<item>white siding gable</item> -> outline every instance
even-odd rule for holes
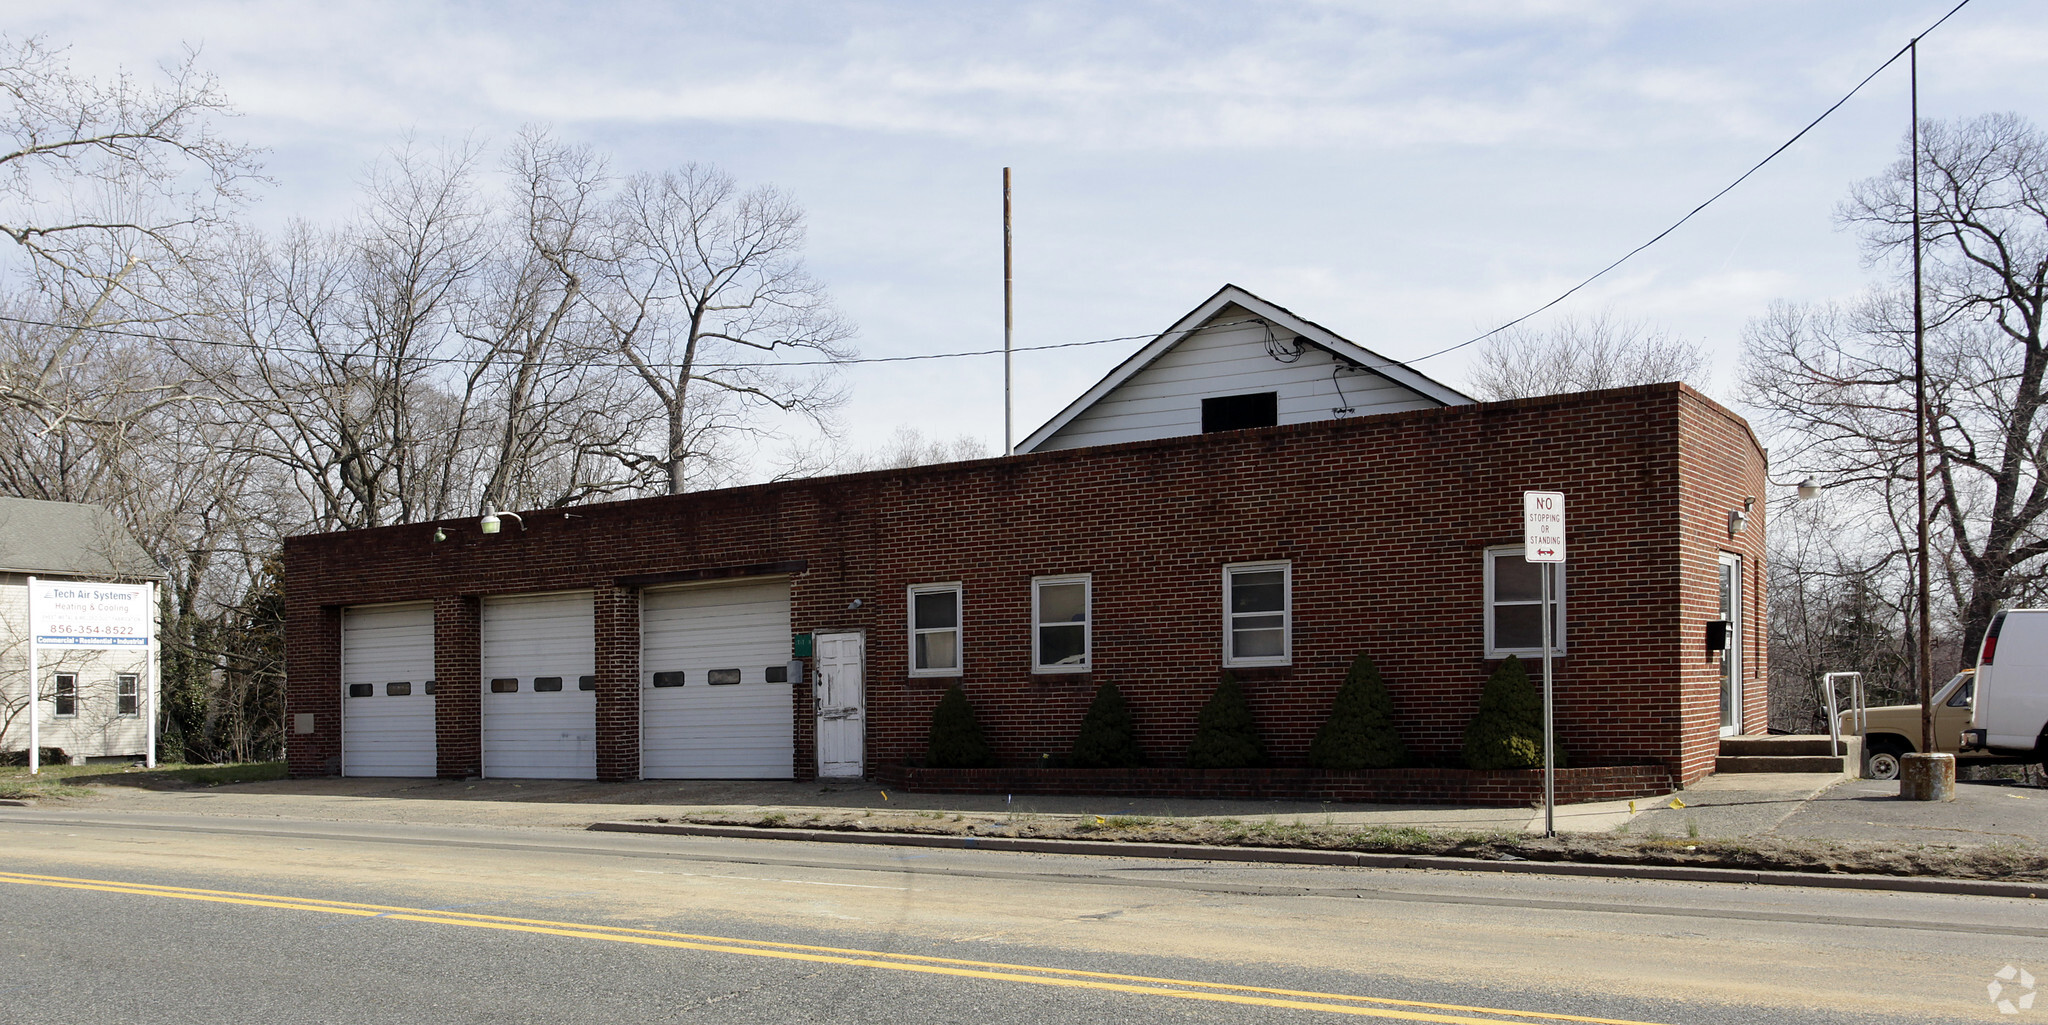
[[[1233,293],[1259,306],[1255,309],[1229,301],[1204,304],[1212,310],[1194,325],[1180,325],[1142,352],[1018,447],[1020,451],[1048,451],[1202,433],[1202,405],[1205,398],[1272,392],[1276,395],[1278,425],[1441,407],[1471,399],[1349,343],[1232,288],[1217,296],[1227,300]]]

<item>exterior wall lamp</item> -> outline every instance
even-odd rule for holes
[[[1810,501],[1819,497],[1822,487],[1815,478],[1808,476],[1797,485],[1797,494],[1799,499],[1803,501]]]
[[[493,535],[499,533],[501,529],[501,517],[509,517],[518,522],[523,533],[524,529],[523,519],[519,514],[511,512],[500,512],[493,510],[488,510],[479,521],[479,526],[482,533],[486,535]]]
[[[1728,534],[1732,538],[1740,534],[1746,528],[1750,512],[1754,506],[1756,500],[1752,497],[1744,497],[1742,508],[1729,511],[1728,517]]]

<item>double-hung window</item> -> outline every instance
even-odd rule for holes
[[[958,583],[912,585],[908,590],[911,660],[909,676],[948,677],[962,675],[962,585]]]
[[[1087,574],[1033,578],[1033,673],[1088,672],[1091,667],[1091,579]]]
[[[55,675],[54,698],[54,716],[59,717],[75,717],[77,713],[78,692],[77,675],[72,673],[59,673]]]
[[[124,717],[139,717],[139,676],[135,674],[118,674],[117,679],[117,715]]]
[[[1223,575],[1224,600],[1225,666],[1264,666],[1289,664],[1291,657],[1291,564],[1283,561],[1226,565]]]
[[[1541,618],[1543,614],[1542,564],[1525,562],[1523,545],[1490,549],[1485,552],[1485,646],[1487,658],[1504,658],[1511,655],[1527,658],[1542,656]],[[1565,611],[1565,565],[1553,564],[1549,599],[1554,654],[1561,655],[1566,650]]]

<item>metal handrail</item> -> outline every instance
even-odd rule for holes
[[[1840,713],[1836,683],[1837,678],[1847,678],[1851,680],[1852,722],[1854,735],[1861,737],[1867,730],[1867,713],[1863,683],[1863,674],[1859,672],[1832,672],[1824,674],[1823,681],[1828,707],[1828,724],[1832,751],[1837,755],[1846,755],[1847,751],[1842,742],[1839,720]]]

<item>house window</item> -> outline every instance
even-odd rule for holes
[[[59,717],[75,717],[77,713],[77,703],[78,695],[76,674],[66,673],[55,674],[54,701],[54,716]]]
[[[1231,565],[1224,568],[1225,666],[1264,666],[1289,664],[1291,657],[1291,564],[1283,561]]]
[[[1522,545],[1489,549],[1485,554],[1485,646],[1487,658],[1504,658],[1510,655],[1539,658],[1542,653],[1542,564],[1525,562]],[[1554,655],[1562,655],[1566,650],[1565,611],[1565,565],[1553,563],[1550,601]]]
[[[1202,399],[1202,432],[1206,433],[1273,426],[1277,425],[1277,392],[1263,392],[1250,394],[1208,398]]]
[[[139,678],[137,674],[118,674],[117,679],[117,715],[125,717],[139,717]]]
[[[908,589],[910,642],[912,658],[910,672],[911,676],[957,676],[961,674],[962,632],[961,622],[962,588],[958,583],[914,585]]]
[[[1090,668],[1091,646],[1091,580],[1088,574],[1033,578],[1033,671],[1040,673],[1087,672]]]

